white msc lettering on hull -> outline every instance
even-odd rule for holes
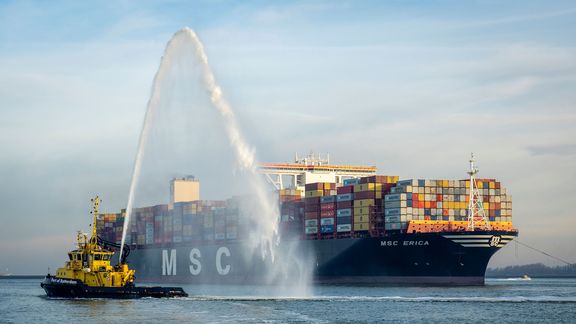
[[[201,252],[197,248],[193,248],[190,252],[189,256],[191,264],[189,267],[189,270],[192,275],[199,275],[201,271],[201,263],[198,258],[201,258]]]
[[[162,254],[162,274],[163,276],[172,275],[176,275],[176,249],[171,249],[170,258],[168,255],[168,251],[163,249]]]
[[[402,241],[402,245],[405,246],[425,246],[430,245],[428,241],[426,240],[423,240],[419,241]],[[399,241],[381,241],[380,246],[385,247],[393,246],[397,246],[399,245]]]
[[[217,250],[216,255],[216,264],[217,272],[221,275],[227,275],[229,272],[231,268],[230,264],[226,264],[226,265],[223,269],[222,264],[222,255],[226,255],[228,258],[231,255],[229,249],[226,247],[221,247]]]

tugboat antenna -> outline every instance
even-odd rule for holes
[[[469,196],[468,223],[467,230],[472,231],[476,229],[478,223],[482,224],[481,228],[485,230],[490,230],[491,227],[485,213],[482,200],[477,185],[475,176],[479,171],[475,164],[474,154],[471,153],[470,165],[470,169],[467,173],[470,175]]]

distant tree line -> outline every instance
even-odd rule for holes
[[[547,266],[541,263],[537,263],[535,264],[531,264],[510,266],[499,268],[491,268],[487,269],[486,274],[487,277],[520,277],[524,275],[527,275],[531,277],[576,277],[576,264],[552,267]]]

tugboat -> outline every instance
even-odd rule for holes
[[[111,260],[114,254],[114,250],[120,248],[119,244],[105,241],[98,237],[96,222],[100,200],[97,195],[92,201],[94,206],[92,212],[94,220],[92,227],[92,237],[88,238],[87,234],[78,232],[77,237],[78,248],[68,253],[69,258],[64,267],[58,268],[55,275],[47,274],[41,285],[48,297],[79,298],[114,298],[129,299],[147,297],[188,297],[187,293],[180,287],[139,287],[134,284],[135,270],[129,269],[126,259],[129,254],[129,247],[125,245],[118,264],[114,266],[111,265]]]

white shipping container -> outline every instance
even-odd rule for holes
[[[340,224],[342,225],[337,225],[337,232],[350,232],[352,228],[351,224]]]
[[[334,225],[334,218],[321,218],[321,225]]]
[[[316,219],[309,219],[305,220],[305,226],[308,227],[317,226],[318,224],[318,220]]]
[[[312,227],[305,227],[305,234],[314,234],[318,233],[318,227],[316,226]]]
[[[386,223],[385,226],[385,230],[400,230],[401,228],[401,224],[399,223]]]
[[[400,217],[401,219],[400,215],[396,215],[398,216],[385,216],[385,223],[392,222],[400,222]]]

